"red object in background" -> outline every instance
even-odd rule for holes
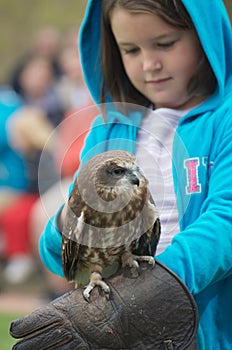
[[[1,213],[0,220],[0,224],[2,232],[4,244],[4,248],[3,252],[5,259],[10,259],[16,256],[20,255],[24,255],[30,254],[31,250],[30,241],[30,231],[29,222],[28,218],[31,210],[34,204],[39,197],[39,194],[29,194],[27,193],[20,196],[9,206]]]
[[[76,109],[67,114],[62,122],[59,127],[58,134],[58,138],[59,142],[56,151],[56,159],[62,176],[68,177],[72,177],[78,168],[80,164],[80,154],[83,147],[85,138],[89,131],[93,120],[99,113],[99,110],[96,105],[92,105],[85,108]]]

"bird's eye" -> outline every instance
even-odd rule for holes
[[[113,177],[119,177],[125,174],[125,170],[122,168],[114,168],[116,169],[112,169],[110,173]]]

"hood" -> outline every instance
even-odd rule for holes
[[[192,19],[196,29],[203,48],[213,70],[217,80],[218,88],[210,102],[212,107],[214,103],[218,104],[225,94],[228,86],[231,86],[232,76],[232,32],[229,18],[222,0],[181,0]],[[95,102],[99,104],[101,93],[101,82],[100,53],[100,22],[101,0],[89,0],[86,9],[85,15],[80,29],[79,48],[84,77],[90,92]]]

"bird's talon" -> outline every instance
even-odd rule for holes
[[[104,289],[105,292],[108,296],[110,293],[110,289],[107,285],[107,288]]]
[[[89,303],[90,299],[90,294],[85,292],[84,290],[83,295],[83,297],[85,301]]]
[[[155,260],[152,256],[151,258],[148,262],[151,266],[152,264],[152,268],[156,267],[155,266]]]
[[[133,267],[139,272],[140,271],[140,267],[139,263],[135,260],[133,260]]]
[[[90,302],[91,293],[92,291],[95,287],[99,287],[100,289],[99,293],[101,293],[102,290],[106,296],[107,300],[109,300],[110,293],[111,291],[109,286],[103,281],[101,276],[99,273],[95,272],[93,272],[92,275],[92,279],[83,292],[83,299],[84,297],[85,301]]]
[[[110,292],[105,292],[105,296],[108,301],[110,300]]]

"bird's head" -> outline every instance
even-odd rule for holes
[[[93,205],[101,207],[107,212],[107,201],[111,207],[110,206],[111,211],[113,206],[122,208],[127,203],[129,203],[131,198],[135,196],[139,200],[144,201],[146,195],[147,181],[140,171],[136,163],[136,158],[131,153],[119,150],[108,151],[95,156],[88,161],[80,171],[78,177],[78,187],[83,200],[89,205]]]
[[[135,158],[132,154],[124,151],[109,151],[102,154],[104,157],[96,169],[94,181],[98,192],[101,197],[106,200],[110,200],[119,195],[119,194],[123,195],[138,191],[141,186],[147,185],[147,181],[140,171]],[[107,193],[110,194],[110,198],[106,199]]]

